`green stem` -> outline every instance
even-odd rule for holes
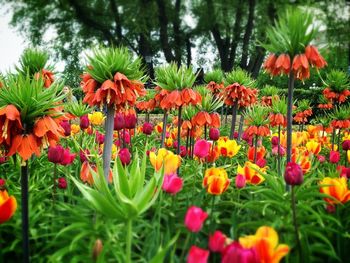
[[[107,117],[105,127],[105,139],[103,151],[103,165],[104,175],[107,182],[108,182],[110,166],[112,154],[113,135],[114,127],[114,115],[115,111],[113,105],[109,105],[107,109]]]
[[[232,119],[231,124],[230,139],[232,140],[234,136],[236,122],[237,112],[237,108],[238,106],[236,101],[232,107]]]
[[[209,230],[209,233],[213,233],[214,232],[215,224],[214,212],[215,204],[215,195],[212,196],[211,212],[211,218]]]
[[[54,169],[53,184],[53,203],[55,203],[56,196],[57,190],[56,180],[57,178],[57,165],[58,164],[54,163]]]
[[[180,262],[185,262],[184,259],[185,254],[187,246],[188,246],[189,241],[192,234],[192,232],[188,232],[187,235],[182,251],[181,255]]]
[[[295,190],[295,186],[292,186],[291,191],[291,199],[292,211],[293,223],[295,235],[295,237],[297,245],[298,252],[299,258],[299,263],[302,256],[302,249],[300,241],[298,232],[298,228],[296,214],[296,203]]]
[[[126,244],[126,261],[127,263],[131,263],[131,257],[132,239],[132,221],[130,218],[127,222],[127,227]]]
[[[278,150],[277,157],[277,162],[278,168],[277,166],[278,175],[281,175],[282,177],[281,172],[281,163],[280,148],[280,137],[281,127],[282,126],[278,125],[278,147],[277,152]]]

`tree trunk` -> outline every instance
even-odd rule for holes
[[[181,49],[183,40],[181,33],[180,24],[181,23],[180,18],[180,14],[181,0],[176,0],[175,5],[174,15],[173,20],[174,40],[174,46],[175,60],[179,67],[181,65],[181,61],[182,55]]]
[[[245,33],[243,38],[242,55],[241,61],[240,64],[241,68],[247,69],[246,68],[247,66],[248,50],[250,38],[253,30],[254,24],[254,17],[255,7],[256,3],[255,0],[249,0],[248,5],[249,3],[249,9],[248,18],[246,26]]]

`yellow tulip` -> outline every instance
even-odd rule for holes
[[[205,175],[203,181],[203,185],[206,189],[207,187],[207,192],[213,195],[219,195],[226,191],[230,183],[227,173],[225,169],[221,168],[211,167],[213,168],[210,168],[205,171]]]
[[[90,120],[91,124],[95,125],[96,126],[102,125],[103,122],[105,118],[102,112],[95,112],[91,114],[88,114],[89,122]]]
[[[266,226],[262,226],[257,230],[255,235],[251,235],[244,237],[239,238],[239,242],[245,249],[255,248],[260,258],[260,262],[273,263],[278,263],[283,257],[289,253],[289,246],[285,244],[279,244],[279,239],[278,234],[273,228]]]
[[[76,124],[72,124],[71,127],[71,134],[74,135],[78,133],[79,133],[80,129],[80,126]]]
[[[218,148],[221,155],[227,157],[232,157],[236,155],[241,147],[240,144],[239,146],[235,140],[230,140],[226,137],[220,137],[218,141],[217,142]]]
[[[251,162],[247,161],[243,167],[242,168],[239,164],[237,170],[237,174],[240,174],[244,176],[246,180],[246,182],[254,185],[258,185],[262,183],[265,179],[263,175],[264,174],[265,174],[267,167],[261,168],[257,165]]]
[[[180,166],[181,162],[181,157],[169,151],[164,148],[162,148],[158,150],[157,156],[154,152],[150,152],[150,161],[155,170],[158,171],[162,168],[162,165],[164,165],[164,174],[167,175],[173,173],[175,173]]]
[[[306,145],[307,150],[315,155],[318,155],[321,150],[321,144],[315,141],[315,140],[311,140],[307,142]]]
[[[323,199],[330,204],[345,203],[349,201],[350,199],[350,190],[348,189],[347,180],[345,177],[338,178],[334,178],[326,177],[320,182],[321,187],[320,188],[320,192],[328,195],[333,197],[335,199],[325,198]]]

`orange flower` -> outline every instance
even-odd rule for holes
[[[309,67],[309,63],[307,58],[305,54],[299,54],[295,56],[293,61],[292,68],[296,77],[297,78],[301,80],[306,79],[310,77]]]
[[[52,72],[44,69],[41,70],[43,71],[36,73],[35,73],[34,77],[37,81],[41,76],[43,78],[44,82],[44,87],[47,88],[54,82],[54,77]]]
[[[327,65],[327,63],[324,59],[319,53],[316,47],[311,45],[308,45],[305,49],[305,54],[311,65],[315,66],[318,68],[322,68]]]
[[[332,205],[342,203],[344,204],[350,200],[350,192],[348,188],[347,181],[346,177],[336,178],[325,177],[321,182],[320,180],[320,192],[328,195],[332,197],[333,197],[333,199],[329,198],[324,198],[324,200],[328,203]]]
[[[287,125],[287,121],[286,116],[285,116],[280,113],[275,114],[271,113],[269,117],[270,123],[271,126],[274,127],[281,125],[281,126],[286,127]]]
[[[288,245],[284,244],[279,244],[279,239],[278,234],[273,228],[266,226],[262,226],[257,230],[255,235],[251,235],[239,238],[239,242],[243,247],[247,249],[251,248],[255,248],[259,256],[260,262],[265,263],[278,263],[283,257],[289,253],[289,249]]]
[[[20,113],[14,105],[8,105],[0,109],[0,134],[1,132],[0,141],[0,145],[4,140],[8,146],[9,144],[10,146],[12,137],[20,133],[22,129],[21,119],[20,117]]]
[[[219,195],[226,191],[230,183],[230,181],[228,178],[227,172],[224,170],[226,169],[213,167],[211,168],[210,168],[205,171],[205,175],[203,181],[203,185],[206,189],[207,187],[207,192],[213,195]]]
[[[206,125],[210,125],[212,122],[211,116],[205,111],[200,111],[193,117],[192,122],[195,125],[202,126]]]
[[[220,128],[221,123],[220,120],[220,115],[218,113],[214,112],[215,113],[211,113],[210,115],[212,122],[210,126],[216,128]]]
[[[181,157],[163,148],[161,148],[160,150],[159,148],[157,155],[153,152],[150,152],[149,158],[152,165],[155,169],[157,171],[159,171],[164,164],[164,174],[167,175],[172,174],[170,173],[175,173],[178,168],[179,168],[181,164]]]
[[[278,75],[279,73],[280,72],[276,69],[275,65],[277,58],[277,56],[273,53],[271,53],[267,58],[265,61],[263,65],[264,69],[269,73],[273,75]]]
[[[291,158],[292,162],[299,164],[304,174],[308,173],[311,167],[311,162],[308,156],[308,154],[307,150],[303,147],[298,147],[300,148],[293,148],[292,151],[292,156]]]
[[[346,129],[350,127],[350,120],[333,120],[331,123],[332,126],[337,129],[342,129],[342,128]]]
[[[95,105],[94,104],[93,102],[95,94],[95,91],[99,83],[91,77],[91,75],[87,73],[86,73],[81,76],[82,78],[81,86],[85,95],[83,102],[88,104],[91,106]]]
[[[41,143],[44,147],[55,145],[64,134],[64,130],[52,117],[48,116],[43,116],[45,117],[40,118],[35,121],[33,132],[35,136],[41,139]]]
[[[224,88],[224,84],[222,83],[219,84],[213,81],[211,81],[207,84],[207,88],[213,93],[211,94],[218,95],[219,95]]]
[[[267,167],[261,168],[257,165],[248,161],[247,161],[243,167],[242,168],[239,164],[237,170],[237,174],[240,174],[246,178],[246,182],[254,185],[258,185],[262,183],[265,179],[263,176],[263,174],[265,174]]]
[[[289,55],[283,53],[279,55],[275,63],[275,70],[277,70],[277,71],[285,74],[289,74],[290,69],[291,65],[291,63]]]
[[[22,157],[24,161],[28,160],[32,155],[32,154],[36,154],[38,157],[40,154],[40,144],[38,141],[37,137],[32,134],[27,134],[29,135],[17,135],[13,138],[10,149],[9,148],[8,156],[12,156],[13,154],[17,153]]]
[[[209,151],[209,155],[206,158],[206,162],[213,163],[220,157],[220,152],[218,147],[217,146],[213,146],[215,147],[213,148]]]
[[[306,143],[306,146],[307,150],[315,155],[318,155],[321,150],[321,144],[317,142],[314,140],[310,140],[310,141]]]
[[[263,159],[266,153],[266,150],[264,146],[260,146],[262,147],[258,147],[257,152],[257,160],[262,159]],[[248,151],[247,156],[249,160],[249,161],[253,162],[254,160],[255,147],[249,147]]]
[[[246,130],[247,135],[251,136],[255,135],[262,136],[268,136],[270,133],[270,131],[267,125],[262,125],[264,126],[258,126],[260,127],[254,126],[249,126]]]
[[[84,161],[81,167],[80,175],[80,179],[85,183],[87,183],[91,186],[93,185],[94,181],[92,171],[96,173],[97,173],[97,167],[94,165],[90,165],[89,162],[85,161]],[[108,181],[110,182],[108,183],[112,183],[113,179],[113,174],[111,169],[110,169]]]
[[[231,158],[236,155],[241,147],[240,144],[239,146],[235,140],[230,140],[226,137],[220,137],[218,141],[217,140],[218,149],[222,156]]]
[[[0,224],[1,224],[7,221],[12,217],[15,212],[17,208],[17,202],[14,196],[9,196],[7,190],[0,190]]]

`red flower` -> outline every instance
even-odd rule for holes
[[[340,159],[340,153],[337,151],[331,151],[329,157],[330,162],[333,163],[338,163]]]
[[[305,54],[299,54],[295,56],[293,61],[292,68],[294,72],[295,77],[301,80],[306,79],[310,77],[309,67],[309,63],[307,58]]]
[[[176,174],[172,173],[173,174],[165,175],[162,187],[163,190],[168,193],[174,195],[180,191],[182,191],[181,190],[183,186],[183,179],[177,176]]]
[[[118,155],[123,165],[128,165],[130,163],[131,159],[131,155],[128,148],[124,148],[119,151]]]
[[[0,144],[1,144],[5,141],[8,146],[10,146],[12,137],[22,132],[23,126],[22,128],[20,113],[14,105],[8,105],[0,109],[0,134],[1,132],[0,140]]]
[[[70,149],[64,149],[63,156],[63,158],[61,162],[59,163],[62,165],[69,165],[74,161],[76,154],[71,154],[69,150]]]
[[[63,161],[64,149],[61,145],[56,145],[58,146],[53,146],[48,148],[48,160],[53,163],[58,164],[62,162]]]
[[[287,54],[281,53],[283,54],[279,55],[275,63],[275,70],[277,70],[277,71],[285,74],[289,74],[290,69],[291,67],[291,63],[289,55]]]
[[[209,236],[209,243],[208,245],[209,249],[213,252],[221,252],[223,251],[225,247],[226,237],[221,231],[215,231],[214,233]]]
[[[326,66],[327,64],[327,63],[324,59],[319,53],[316,47],[311,45],[308,45],[305,50],[305,54],[310,64],[317,67],[318,68],[322,68]]]
[[[198,139],[194,145],[194,155],[201,159],[207,157],[209,155],[210,147],[211,149],[211,144],[207,141],[203,139],[200,139],[199,141]]]
[[[191,206],[187,211],[185,217],[185,225],[189,231],[194,232],[199,232],[202,228],[204,222],[207,218],[208,216],[209,215],[200,208],[195,206]]]
[[[187,259],[187,263],[207,263],[208,261],[209,255],[209,251],[207,250],[202,249],[196,246],[192,246],[190,249]]]

